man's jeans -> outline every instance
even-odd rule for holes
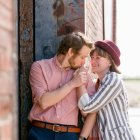
[[[78,135],[78,133],[62,132],[54,132],[54,131],[43,128],[41,128],[33,126],[30,130],[28,140],[78,140],[79,133]]]

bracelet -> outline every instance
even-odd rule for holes
[[[79,136],[79,140],[87,140],[85,137],[81,136]]]

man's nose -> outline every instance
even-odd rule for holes
[[[85,59],[83,60],[82,61],[82,65],[86,64],[85,63]]]

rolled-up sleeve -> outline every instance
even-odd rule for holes
[[[44,78],[43,71],[42,73],[41,64],[40,66],[39,62],[34,62],[31,67],[30,71],[29,80],[31,86],[32,92],[32,98],[33,102],[35,102],[39,101],[40,97],[48,90],[47,88],[47,84]]]
[[[82,109],[82,107],[83,109],[86,104],[87,106],[87,104],[90,100],[89,101],[89,97],[88,93],[84,93],[86,94],[83,94],[80,98],[78,102],[78,106],[81,111]]]

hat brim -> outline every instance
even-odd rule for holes
[[[101,41],[97,41],[96,43],[95,41],[95,46],[96,46],[104,50],[108,53],[109,53],[112,58],[117,66],[121,65],[120,64],[120,59],[116,52],[111,45],[105,42]],[[114,45],[115,45],[115,44],[114,43]],[[116,45],[116,47],[117,47],[117,46]]]

